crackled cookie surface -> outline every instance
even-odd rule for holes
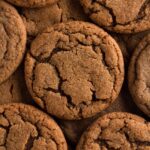
[[[144,112],[149,116],[150,116],[150,92],[149,88],[150,84],[150,76],[149,78],[150,70],[150,66],[149,68],[150,60],[150,34],[148,34],[140,43],[135,50],[131,59],[130,66],[129,65],[128,80],[129,88],[134,100],[139,107]]]
[[[82,136],[76,150],[126,150],[149,150],[150,148],[150,123],[145,121],[143,118],[138,117],[138,116],[126,113],[110,113],[100,118],[89,127]]]
[[[66,142],[62,133],[62,132],[56,123],[48,116],[34,107],[28,105],[18,104],[12,104],[8,105],[1,105],[0,108],[0,150],[30,150],[45,150],[43,149],[52,150],[67,150],[67,147]]]
[[[56,3],[56,4],[43,7],[39,8],[23,8],[21,13],[22,15],[23,20],[27,29],[27,31],[28,35],[35,36],[49,26],[51,26],[57,23],[64,22],[71,20],[81,20],[83,21],[88,20],[82,9],[81,4],[80,6],[79,0],[61,0]]]
[[[80,0],[82,5],[83,5],[85,11],[94,22],[103,27],[109,30],[115,31],[116,32],[127,33],[131,33],[143,31],[149,29],[150,29],[150,1],[148,0]]]
[[[67,119],[78,119],[90,117],[103,110],[107,107],[115,100],[118,95],[121,88],[124,76],[123,58],[122,57],[121,51],[115,41],[108,34],[98,27],[93,24],[87,23],[85,22],[73,21],[71,22],[58,24],[48,29],[37,37],[32,43],[30,52],[27,55],[25,65],[25,75],[26,81],[28,88],[34,99],[39,105],[49,113],[53,114],[60,118]]]
[[[53,4],[57,2],[58,1],[60,0],[6,0],[9,2],[15,5],[22,7],[30,7],[28,8],[42,7],[44,6]]]
[[[24,54],[26,41],[26,34],[25,27],[21,18],[15,9],[7,3],[3,1],[0,1],[0,10],[1,8],[0,15],[0,57],[0,84],[10,77],[17,68],[22,60]]]

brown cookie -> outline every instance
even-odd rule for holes
[[[6,0],[9,2],[20,7],[30,7],[28,8],[42,7],[44,6],[53,4],[57,2],[59,0]]]
[[[79,0],[60,0],[60,1],[53,5],[45,6],[47,7],[29,9],[25,8],[21,10],[23,11],[21,12],[25,25],[26,26],[28,35],[35,36],[47,27],[56,23],[65,22],[69,20],[87,20],[87,18],[85,15],[79,2]]]
[[[13,102],[22,103],[32,103],[32,99],[26,87],[25,81],[24,79],[23,68],[22,66],[18,68],[18,69],[10,78],[0,85],[0,104],[13,103]]]
[[[0,10],[1,8],[0,15],[0,52],[0,84],[10,77],[17,68],[21,62],[24,55],[26,42],[26,32],[25,27],[21,18],[17,12],[12,6],[7,3],[3,1],[0,1]]]
[[[129,65],[128,80],[129,88],[134,100],[141,110],[147,114],[150,118],[150,89],[149,91],[150,82],[149,84],[150,78],[149,76],[150,72],[149,66],[150,62],[150,34],[148,34],[140,43],[135,50],[131,59],[130,66]]]
[[[149,29],[150,29],[150,1],[148,0],[102,0],[80,0],[82,5],[83,5],[85,11],[92,20],[97,24],[107,29],[115,32],[124,33],[133,33],[143,31]]]
[[[31,106],[22,104],[8,104],[6,105],[1,105],[0,108],[0,149],[3,150],[26,150],[24,149],[31,150],[61,150],[67,150],[67,145],[64,137],[62,132],[58,126],[54,121],[53,119],[39,110]]]
[[[149,150],[150,148],[150,123],[147,122],[142,118],[138,116],[127,113],[122,113],[117,112],[119,113],[111,113],[104,116],[100,118],[89,127],[84,133],[81,138],[76,150],[118,150],[116,149],[123,150]]]
[[[119,93],[123,82],[124,76],[124,68],[122,55],[120,50],[114,39],[100,28],[92,24],[85,22],[76,21],[72,21],[67,23],[62,23],[49,28],[44,32],[37,37],[32,43],[30,52],[27,55],[25,63],[25,76],[27,85],[30,92],[37,104],[39,105],[49,113],[54,115],[60,118],[67,119],[77,119],[86,118],[94,115],[108,107],[115,100]]]

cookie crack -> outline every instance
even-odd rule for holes
[[[34,137],[33,138],[30,134],[30,138],[29,136],[27,143],[25,145],[25,150],[31,150],[33,147],[34,141],[38,138]]]
[[[75,107],[75,105],[72,101],[72,97],[69,95],[68,95],[63,91],[61,87],[62,87],[63,82],[68,81],[66,80],[65,80],[62,78],[58,69],[55,65],[54,67],[57,73],[57,75],[60,81],[59,80],[58,91],[61,95],[61,96],[65,96],[67,98],[68,104],[69,109],[70,108]]]
[[[107,6],[106,3],[98,2],[100,1],[93,0],[92,6],[94,3],[97,3],[103,7],[107,10],[108,10],[109,14],[111,14],[112,18],[113,21],[112,21],[111,25],[107,26],[108,27],[114,27],[118,25],[125,26],[129,25],[130,24],[134,21],[135,22],[137,22],[141,20],[145,17],[146,17],[146,14],[144,14],[146,13],[142,14],[143,12],[146,8],[149,3],[149,0],[146,0],[142,6],[138,14],[137,13],[137,17],[134,19],[125,23],[118,23],[115,15],[113,9]],[[101,10],[94,11],[93,9],[89,11],[91,11],[91,15],[93,13],[97,13]]]
[[[110,12],[108,13],[111,14],[112,18],[112,20],[113,20],[111,24],[112,24],[113,27],[117,25],[118,24],[117,21],[116,17],[112,8],[107,7],[107,5],[106,4],[98,3]]]
[[[149,0],[145,0],[145,1],[140,9],[140,10],[137,16],[138,19],[142,19],[146,16],[145,12],[144,11],[149,4],[150,4],[150,1]],[[143,14],[142,15],[143,12],[145,13]]]

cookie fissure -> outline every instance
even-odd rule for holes
[[[83,7],[85,11],[94,22],[99,25],[103,27],[108,30],[121,33],[134,33],[147,30],[149,29],[149,22],[150,16],[149,18],[150,12],[150,4],[149,0],[137,0],[136,2],[131,0],[125,0],[127,1],[121,0],[80,0]]]
[[[107,7],[106,1],[104,2],[97,1],[97,3],[103,7],[107,10],[108,10],[109,13],[112,17],[112,24],[109,26],[115,27],[117,25],[127,25],[132,24],[130,23],[134,21],[139,22],[137,21],[141,20],[146,16],[145,11],[146,8],[149,4],[150,3],[149,0],[145,0],[145,1],[141,7],[135,19],[129,21],[125,23],[121,23],[117,22],[116,16],[112,7],[111,9],[108,5]]]
[[[93,1],[93,4],[96,3],[100,5],[105,9],[108,11],[112,18],[112,20],[111,25],[108,25],[108,27],[111,26],[116,26],[118,24],[116,18],[116,17],[112,8],[109,8],[106,4],[106,2],[95,1],[94,3]],[[99,10],[96,11],[92,10],[91,14],[93,14],[93,11],[95,13],[99,13]]]
[[[44,90],[55,93],[56,94],[61,94],[61,96],[63,96],[67,97],[68,105],[69,108],[71,108],[75,106],[72,102],[72,99],[70,95],[65,94],[65,93],[61,88],[63,82],[67,81],[68,80],[63,80],[59,74],[59,72],[57,68],[57,67],[54,66],[56,73],[59,79],[58,89],[54,89],[50,87],[46,88],[43,87]],[[33,80],[32,85],[32,91],[33,89],[34,93],[38,98],[43,99],[45,99],[43,98],[47,95],[44,94],[43,96],[39,96],[36,92],[35,90],[34,92],[34,87],[35,75],[35,70],[37,64],[38,64],[37,62],[33,68],[33,72],[32,79]],[[44,108],[48,108],[46,106],[46,104],[44,100],[42,102],[44,106]]]
[[[31,150],[33,147],[34,141],[38,138],[32,137],[30,134],[30,137],[28,139],[26,144],[25,145],[25,150]]]
[[[138,20],[143,19],[146,15],[145,11],[148,6],[149,4],[150,6],[150,4],[149,0],[145,0],[145,1],[141,7],[137,16],[137,18]]]

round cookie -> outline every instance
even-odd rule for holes
[[[42,7],[44,6],[53,4],[57,2],[59,0],[6,0],[9,2],[17,6],[22,7],[30,7],[28,8]]]
[[[0,15],[0,57],[0,84],[10,77],[17,68],[21,62],[23,58],[25,50],[26,42],[26,32],[25,27],[21,18],[17,12],[12,6],[7,3],[3,1],[0,1],[0,10],[1,8]]]
[[[92,24],[86,22],[74,21],[70,21],[72,22],[63,23],[55,25],[49,28],[42,33],[35,39],[31,45],[31,49],[26,58],[25,65],[25,75],[27,86],[33,98],[36,102],[39,105],[49,113],[54,115],[60,118],[72,120],[73,119],[77,119],[86,118],[94,115],[98,113],[106,108],[115,100],[119,93],[123,82],[124,76],[124,69],[122,53],[114,39],[100,28]]]
[[[150,29],[150,1],[148,0],[135,0],[137,1],[131,0],[93,0],[80,0],[83,7],[85,11],[92,20],[97,24],[107,29],[115,32],[124,33],[133,33],[148,30],[146,29]]]
[[[140,43],[135,50],[132,56],[129,67],[128,76],[128,83],[131,94],[135,102],[143,112],[145,112],[150,118],[150,93],[149,88],[150,82],[149,84],[150,78],[149,76],[150,72],[149,66],[150,58],[150,34],[148,34]]]
[[[116,113],[111,113],[104,116],[100,118],[91,125],[84,133],[81,138],[76,150],[127,150],[149,150],[150,148],[150,124],[143,119],[143,118],[127,113],[123,113],[120,112]]]
[[[58,126],[54,121],[54,120],[47,115],[35,108],[31,106],[22,104],[11,104],[7,105],[1,105],[0,108],[0,149],[3,150],[7,149],[8,150],[26,150],[24,149],[31,150],[47,150],[67,150],[67,145],[65,139],[61,130]]]
[[[82,9],[81,4],[80,6],[79,0],[60,0],[60,1],[53,5],[49,5],[41,8],[33,8],[31,9],[27,8],[23,8],[21,12],[22,17],[27,30],[28,35],[32,36],[36,36],[39,33],[43,31],[46,27],[56,24],[56,23],[65,22],[69,20],[81,20],[85,21],[88,20]]]

